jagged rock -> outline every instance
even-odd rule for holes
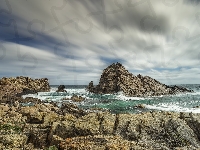
[[[80,118],[78,118],[78,119],[75,123],[75,129],[78,134],[79,135],[83,136],[90,135],[96,135],[100,133],[99,131],[100,125],[100,120],[98,119],[98,115],[95,113],[89,113],[89,114],[84,116]]]
[[[68,113],[68,114],[72,114],[77,117],[79,117],[83,116],[87,114],[87,112],[86,112],[75,105],[71,103],[62,103],[61,107],[56,112],[61,115],[64,115]]]
[[[168,112],[148,112],[136,114],[112,114],[108,112],[89,113],[83,112],[74,105],[66,103],[61,109],[54,104],[41,104],[43,103],[28,107],[19,107],[18,109],[13,106],[5,104],[1,104],[0,107],[3,113],[0,114],[0,124],[6,126],[0,126],[0,145],[2,149],[23,148],[22,143],[30,146],[33,144],[35,148],[44,149],[52,144],[61,149],[79,148],[80,149],[129,149],[158,150],[163,149],[167,150],[174,149],[194,150],[200,148],[200,114]],[[2,143],[2,139],[7,145]],[[58,112],[62,110],[62,113]],[[18,142],[14,142],[15,139]]]
[[[31,143],[33,144],[35,148],[40,148],[44,149],[44,146],[45,148],[48,144],[48,142],[47,138],[50,131],[50,128],[46,127],[43,127],[39,124],[29,124],[26,126],[26,130],[25,131],[28,136],[27,143]]]
[[[37,104],[41,104],[42,102],[40,99],[31,97],[21,98],[23,97],[16,97],[14,101],[14,102],[18,101],[20,103],[30,103]]]
[[[40,124],[44,122],[43,117],[43,113],[41,113],[37,107],[33,106],[25,106],[27,107],[22,107],[20,113],[21,111],[21,113],[23,116],[27,116],[27,121],[26,121],[27,123],[36,124]]]
[[[12,78],[14,77],[8,78],[4,77],[1,79],[0,80],[0,98],[1,102],[3,100],[7,102],[8,100],[8,102],[14,99],[12,98],[16,96],[21,97],[22,95],[29,94],[33,94],[39,92],[46,92],[50,91],[50,87],[47,78],[36,79],[32,79],[28,77],[27,77],[19,76],[21,77]]]
[[[91,81],[88,86],[88,88],[90,92],[94,92],[95,88],[94,89],[93,81]]]
[[[76,132],[74,132],[74,122],[75,122],[77,118],[71,114],[67,114],[66,116],[65,114],[65,120],[63,121],[58,122],[54,122],[51,127],[50,133],[48,137],[48,140],[51,141],[51,145],[58,145],[60,141],[64,139],[69,137],[73,137],[76,136]]]
[[[199,114],[194,116],[193,118],[189,117],[188,119],[192,122],[192,125],[183,119],[181,119],[179,113],[163,112],[149,112],[142,114],[123,114],[113,115],[106,113],[99,114],[97,113],[92,113],[78,119],[78,120],[71,122],[73,123],[64,127],[61,134],[67,133],[70,128],[75,133],[68,136],[61,136],[67,138],[66,140],[61,142],[62,148],[72,145],[76,146],[80,146],[79,144],[83,142],[90,143],[90,147],[97,145],[104,148],[105,150],[108,145],[108,143],[112,143],[110,139],[105,138],[111,136],[109,137],[117,136],[121,139],[119,143],[128,142],[123,146],[127,146],[126,150],[127,149],[166,149],[166,150],[178,148],[183,147],[186,149],[194,149],[200,148],[200,142],[198,137],[200,133],[198,131],[199,122],[195,120],[199,119]],[[96,142],[99,140],[93,140],[88,137],[100,137],[102,134],[105,139],[106,143]],[[124,144],[114,144],[111,146],[116,146],[115,149],[121,146]],[[83,145],[82,145],[81,149],[87,149],[88,144]]]
[[[189,90],[183,87],[175,86],[168,86],[164,84],[163,84],[156,80],[148,76],[144,76],[140,75],[140,74],[136,76],[131,73],[128,72],[122,64],[118,63],[114,63],[105,69],[104,69],[100,79],[99,84],[95,87],[94,88],[93,83],[92,80],[87,88],[87,89],[90,93],[91,92],[99,94],[112,94],[121,91],[127,96],[135,96],[139,97],[148,96],[154,96],[165,95],[181,93],[186,92],[192,92],[192,90]]]
[[[59,85],[57,91],[55,92],[66,92],[65,87],[64,85]]]

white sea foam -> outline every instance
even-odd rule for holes
[[[182,107],[178,105],[174,104],[161,104],[157,105],[143,105],[146,107],[144,108],[157,110],[168,111],[183,112],[189,112],[196,113],[200,113],[200,108],[188,108]]]
[[[123,95],[119,94],[121,95],[117,95],[116,98],[116,99],[128,101],[126,100],[142,100],[149,99],[151,98],[138,97],[129,97],[122,94]]]
[[[122,104],[126,104],[126,100],[128,104],[123,106],[126,107],[132,104],[132,101],[134,105],[146,103],[148,102],[145,100],[150,100],[148,104],[149,105],[144,104],[147,109],[152,109],[166,111],[187,112],[200,113],[200,108],[191,108],[194,106],[200,106],[200,91],[197,91],[193,93],[186,93],[174,95],[166,96],[145,97],[128,97],[123,94],[123,92],[119,92],[115,94],[110,94],[94,95],[85,90],[85,88],[78,89],[74,88],[68,88],[66,89],[67,93],[63,92],[59,92],[59,93],[56,92],[57,88],[53,87],[52,87],[49,92],[38,92],[38,94],[32,94],[24,95],[23,98],[28,97],[32,97],[37,98],[42,100],[53,101],[66,101],[71,102],[78,105],[92,107],[97,106],[97,107],[101,105],[102,101],[98,101],[100,99],[104,101],[105,100],[106,105],[113,105],[116,103],[113,101],[109,99],[112,99],[121,100],[125,102]],[[86,100],[82,102],[74,102],[71,100],[61,100],[64,98],[70,98],[74,94],[86,98]]]

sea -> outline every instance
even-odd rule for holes
[[[151,97],[130,97],[124,96],[122,92],[120,92],[113,94],[95,94],[91,93],[86,90],[87,85],[65,85],[65,90],[68,92],[56,92],[58,85],[51,85],[51,89],[50,92],[38,92],[38,94],[32,94],[24,95],[23,98],[28,97],[32,97],[40,99],[46,102],[52,102],[50,101],[56,102],[60,105],[66,102],[75,104],[79,107],[88,111],[93,111],[102,110],[109,111],[112,113],[139,113],[149,111],[164,111],[185,112],[200,113],[200,84],[185,84],[183,85],[177,85],[180,86],[185,87],[194,91],[195,92],[189,93],[185,93],[174,95],[167,95]],[[63,98],[70,98],[74,95],[81,96],[85,98],[85,100],[81,102],[74,102],[71,100],[63,100]],[[138,107],[142,105],[145,108]]]

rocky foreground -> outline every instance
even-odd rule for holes
[[[3,87],[5,86],[11,89],[17,88],[22,90],[6,90],[7,98],[6,100],[2,97],[5,96],[5,88],[0,89],[1,93],[0,102],[0,149],[27,150],[37,150],[41,149],[48,150],[106,150],[174,150],[195,150],[200,149],[200,114],[167,112],[149,112],[138,114],[112,114],[109,112],[96,111],[98,112],[90,112],[83,110],[72,104],[68,103],[63,103],[60,107],[55,103],[45,103],[37,99],[28,97],[24,99],[20,97],[25,87],[27,92],[28,91],[50,90],[46,79],[30,80],[29,84],[21,79],[30,79],[26,77],[20,77],[20,81],[24,81],[22,83],[16,78],[0,80],[0,86]],[[30,106],[24,106],[24,103],[30,103]],[[74,96],[74,99],[81,99],[78,97]],[[13,99],[8,99],[10,94]]]
[[[140,97],[151,96],[170,95],[187,92],[192,92],[192,90],[189,90],[183,87],[175,86],[168,86],[164,84],[163,84],[156,80],[148,76],[144,76],[140,75],[140,74],[136,76],[131,73],[128,72],[122,64],[118,63],[114,63],[105,69],[104,69],[100,79],[99,83],[95,88],[92,80],[89,84],[88,89],[89,92],[100,94],[112,94],[121,91],[127,96],[133,96]]]
[[[200,114],[184,113],[162,112],[150,112],[139,114],[112,114],[108,112],[88,113],[71,104],[63,104],[62,107],[58,107],[54,104],[46,103],[40,103],[33,106],[11,106],[7,104],[0,104],[0,145],[1,149],[24,149],[31,150],[53,148],[63,150],[71,149],[78,150],[83,150],[87,149],[92,150],[109,150],[107,149],[116,150],[147,150],[145,149],[154,150],[169,150],[173,149],[180,150],[195,150],[200,148]]]

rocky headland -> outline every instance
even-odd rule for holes
[[[38,92],[49,92],[50,88],[49,83],[47,78],[35,79],[29,78],[31,77],[25,77],[21,76],[19,77],[14,78],[12,77],[8,78],[4,77],[1,79],[0,80],[0,100],[8,101],[12,101],[13,99],[17,97],[21,97],[23,95],[30,94],[34,94]]]
[[[104,69],[99,81],[99,84],[96,86],[93,85],[93,81],[90,82],[87,89],[90,92],[100,94],[112,94],[121,91],[127,96],[143,97],[150,96],[171,95],[175,94],[188,92],[192,92],[192,90],[187,89],[183,87],[176,86],[170,86],[163,84],[156,80],[148,76],[144,76],[140,75],[140,74],[136,76],[131,73],[130,74],[121,63],[113,63],[105,69]]]
[[[26,99],[21,98],[16,90],[8,90],[7,95],[13,96],[13,103],[6,101],[0,97],[0,149],[31,150],[36,150],[40,149],[49,150],[111,150],[178,150],[195,150],[200,149],[200,114],[167,112],[148,112],[136,114],[112,114],[106,111],[90,112],[80,109],[76,105],[66,102],[59,106],[54,102],[46,103],[35,98],[31,98],[27,97]],[[23,88],[36,91],[40,90],[44,91],[49,90],[48,86],[43,86],[41,85],[48,85],[46,80],[35,80],[35,81],[31,79],[31,86],[25,82],[21,83],[11,82],[17,80],[10,80],[10,84],[3,84],[12,89],[17,85],[21,95]],[[29,106],[21,105],[25,102],[30,102],[33,104]],[[1,93],[5,94],[5,88],[1,88]],[[26,79],[26,77],[21,77],[21,79]]]

